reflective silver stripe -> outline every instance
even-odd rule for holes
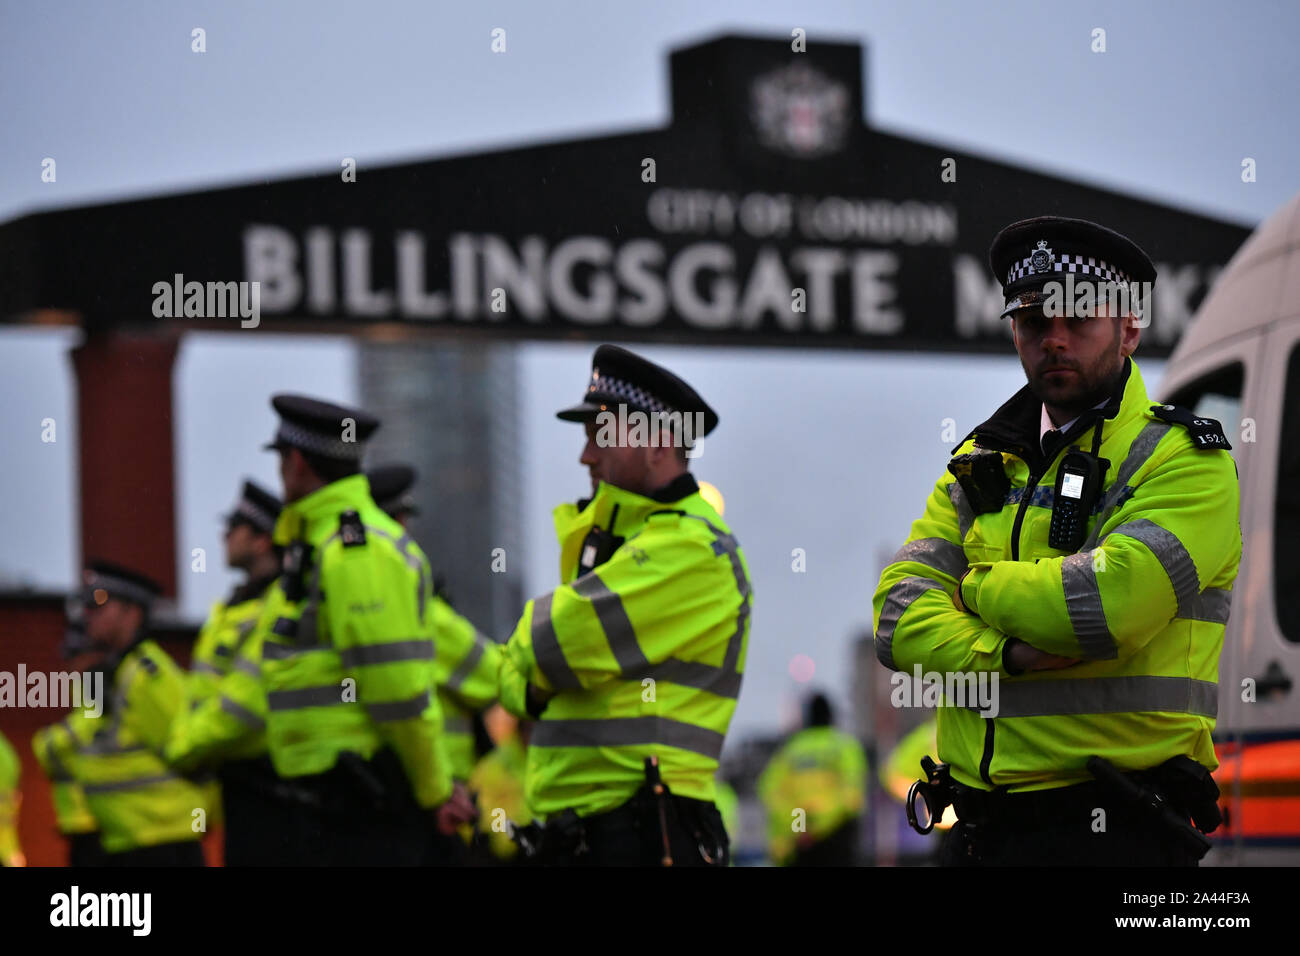
[[[336,706],[343,704],[343,689],[341,685],[332,685],[283,691],[273,691],[268,694],[268,709],[273,712],[318,707]]]
[[[221,710],[247,726],[260,729],[265,726],[265,721],[257,714],[249,710],[226,695],[220,695],[220,706]]]
[[[1083,658],[1094,660],[1116,658],[1118,654],[1117,645],[1108,627],[1108,622],[1103,608],[1093,561],[1093,551],[1067,555],[1062,561],[1061,572],[1066,609]]]
[[[620,596],[608,588],[596,571],[591,571],[575,580],[571,586],[575,593],[591,602],[611,650],[623,673],[640,671],[648,666],[648,661],[638,644],[635,632],[623,606]]]
[[[1190,613],[1200,592],[1199,577],[1193,560],[1179,539],[1169,531],[1144,518],[1118,526],[1110,535],[1120,535],[1140,541],[1153,553],[1167,574],[1176,597],[1178,606],[1177,616],[1184,617]]]
[[[409,719],[418,717],[430,706],[430,693],[426,690],[414,698],[404,701],[388,702],[376,704],[368,704],[366,708],[372,719],[376,722],[388,722]]]
[[[171,773],[120,781],[89,784],[84,784],[82,788],[87,795],[136,789],[177,781],[181,779],[177,774]]]
[[[716,556],[727,554],[740,598],[735,629],[729,639],[721,670],[715,686],[704,688],[727,697],[738,696],[740,680],[732,681],[731,675],[739,675],[739,658],[752,605],[752,593],[749,581],[740,558],[738,540],[731,534],[723,531],[701,516],[683,513],[683,517],[701,521],[715,537],[712,548]],[[730,693],[731,686],[735,686],[735,694]]]
[[[191,673],[197,673],[208,674],[220,677],[224,672],[214,665],[205,661],[194,661],[190,669]]]
[[[997,693],[997,718],[1029,717],[1074,714],[1129,713],[1154,712],[1184,713],[1210,717],[1217,717],[1218,688],[1216,683],[1187,678],[1143,676],[1060,680],[1000,681]]]
[[[940,537],[932,537],[911,541],[903,545],[892,557],[890,564],[907,561],[919,563],[939,571],[955,579],[961,576],[968,564],[964,551],[961,546]]]
[[[1134,474],[1145,464],[1171,426],[1164,421],[1149,421],[1132,443],[1127,454],[1118,471],[1114,482],[1103,498],[1101,517],[1096,520],[1093,529],[1081,550],[1091,550],[1096,547],[1103,527],[1110,518],[1113,511],[1126,496],[1134,490],[1128,487]]]
[[[639,673],[625,674],[626,679],[641,680],[646,678],[680,684],[713,693],[731,699],[738,698],[743,675],[723,667],[716,667],[700,662],[671,658],[658,665],[651,666]]]
[[[1179,613],[1182,618],[1226,625],[1229,619],[1232,591],[1218,588],[1206,588],[1191,604],[1186,613]]]
[[[456,668],[445,683],[446,688],[453,691],[459,690],[475,669],[485,653],[485,646],[483,642],[489,640],[482,635],[476,633],[474,644],[465,658]]]
[[[897,670],[892,656],[892,642],[895,629],[899,620],[907,607],[925,592],[932,589],[943,591],[942,586],[933,580],[914,576],[902,579],[891,588],[883,603],[875,639],[877,657],[883,665],[892,670]]]
[[[959,482],[955,480],[949,484],[948,491],[951,502],[956,512],[960,538],[963,542],[973,524],[974,516],[973,511]]]
[[[396,537],[384,530],[371,525],[365,525],[365,532],[384,539],[392,543],[400,555],[412,569],[416,571],[419,581],[417,594],[418,602],[418,616],[423,620],[427,598],[427,584],[425,570],[425,565],[421,558],[408,552],[407,548],[415,543],[411,537],[404,533],[400,537]]]
[[[467,717],[459,715],[447,715],[444,720],[444,729],[445,733],[467,734],[471,733],[473,728],[471,719]]]
[[[343,666],[348,667],[434,659],[433,640],[426,638],[412,639],[351,647],[340,652],[339,656]]]
[[[724,735],[708,729],[662,717],[649,716],[629,718],[542,720],[535,725],[530,738],[530,746],[553,747],[604,747],[658,745],[669,746],[698,753],[716,760],[722,751]]]
[[[260,679],[261,675],[261,669],[259,664],[246,658],[241,657],[234,662],[233,669],[250,676]]]
[[[411,568],[422,574],[423,570],[423,564],[419,558],[407,552],[407,547],[414,543],[413,539],[406,534],[396,537],[382,529],[369,525],[365,525],[365,532],[384,539],[392,543],[400,555]]]
[[[283,660],[292,658],[303,654],[334,649],[330,644],[305,645],[287,645],[267,640],[262,647],[262,660]]]
[[[537,666],[556,690],[573,690],[581,688],[581,683],[565,658],[551,619],[552,592],[536,599],[533,608],[531,634],[534,653]]]

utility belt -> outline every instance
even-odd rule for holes
[[[270,784],[273,797],[283,802],[329,815],[350,816],[357,814],[397,814],[417,812],[419,808],[413,797],[409,782],[400,761],[391,749],[385,748],[377,752],[368,760],[351,751],[340,752],[333,767],[323,773],[291,778],[276,777],[272,783],[262,779],[259,784]]]
[[[1012,793],[1002,790],[982,790],[964,785],[952,779],[947,765],[937,764],[928,755],[920,762],[927,778],[914,783],[908,793],[907,814],[910,825],[919,833],[929,833],[948,805],[953,806],[962,825],[973,832],[1003,829],[1048,829],[1068,816],[1107,803],[1134,820],[1165,831],[1201,859],[1212,845],[1205,835],[1213,831],[1223,822],[1218,806],[1219,789],[1207,768],[1185,756],[1177,756],[1151,769],[1123,773],[1101,757],[1093,756],[1086,763],[1095,780],[1067,787]],[[919,820],[917,810],[918,796],[926,809],[926,820]]]
[[[613,810],[583,817],[571,808],[552,816],[544,823],[534,822],[522,827],[511,824],[511,835],[527,862],[544,865],[585,863],[593,854],[593,848],[599,848],[617,834],[624,837],[631,832],[653,837],[656,859],[644,862],[665,866],[689,864],[724,865],[728,859],[729,841],[715,805],[711,802],[674,795],[660,777],[657,758],[650,757],[645,760],[646,781],[628,801]],[[680,847],[688,840],[698,860],[674,859],[673,845]]]

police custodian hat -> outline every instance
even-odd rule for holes
[[[1134,242],[1120,233],[1090,221],[1053,216],[1042,216],[1012,223],[999,232],[990,247],[989,262],[994,275],[1002,285],[1006,307],[1001,314],[1003,318],[1015,311],[1041,303],[1044,297],[1041,290],[1049,280],[1063,281],[1066,275],[1074,275],[1076,284],[1081,279],[1125,284],[1154,282],[1157,273],[1147,254]]]
[[[600,412],[624,403],[631,409],[650,413],[667,412],[702,413],[704,417],[704,435],[708,435],[718,424],[718,416],[693,388],[673,373],[619,346],[604,344],[597,348],[593,358],[591,375],[586,392],[579,404],[557,412],[557,417],[565,421],[585,422],[591,420]]]
[[[251,481],[246,480],[243,484],[241,494],[232,511],[224,516],[228,527],[238,523],[245,523],[260,532],[268,534],[272,533],[282,506],[281,501],[273,494]]]
[[[134,603],[146,609],[150,608],[154,600],[161,592],[161,587],[148,576],[121,565],[105,561],[96,560],[87,563],[82,575],[82,602],[87,606],[101,606],[110,598]]]
[[[289,447],[324,458],[341,461],[359,462],[363,458],[364,444],[380,426],[380,420],[362,411],[299,395],[280,394],[272,397],[271,404],[281,420],[275,438],[265,446],[266,450],[282,450]]]
[[[366,472],[373,500],[387,513],[392,516],[403,513],[418,514],[419,512],[413,497],[409,492],[417,477],[416,470],[407,464],[395,463],[376,467]]]

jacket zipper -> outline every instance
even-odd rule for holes
[[[1031,497],[1041,476],[1030,473],[1013,523],[1011,547],[1012,560],[1018,560],[1019,550],[1019,541],[1023,520]],[[994,753],[995,735],[995,718],[985,718],[986,724],[984,747],[979,770],[981,778],[992,788],[991,765]]]

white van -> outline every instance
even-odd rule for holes
[[[1220,664],[1219,707],[1216,737],[1222,765],[1217,774],[1229,820],[1215,835],[1216,845],[1206,864],[1300,864],[1300,199],[1298,195],[1256,230],[1229,263],[1171,356],[1159,389],[1161,398],[1222,422],[1239,470],[1243,551]]]

